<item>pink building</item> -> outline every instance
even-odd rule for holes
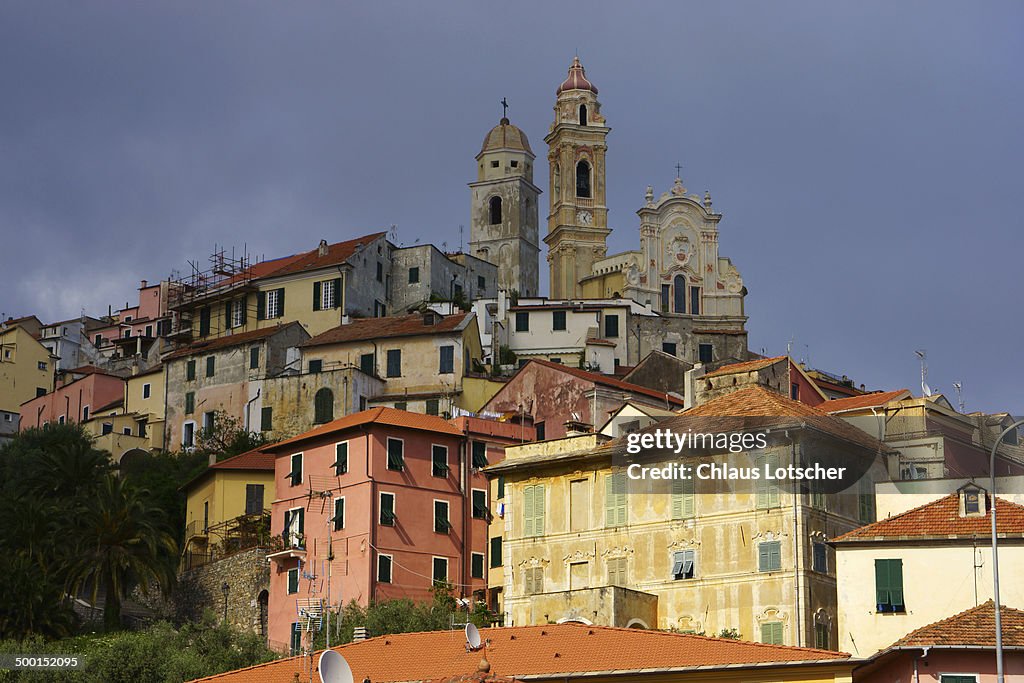
[[[20,423],[21,429],[41,426],[48,422],[72,422],[77,423],[85,421],[96,411],[124,398],[125,380],[118,376],[108,374],[92,366],[85,366],[66,373],[66,382],[49,393],[23,403],[20,412],[21,418]]]
[[[854,672],[854,682],[859,683],[996,683],[995,624],[993,602],[990,600],[978,606],[911,632],[871,658]],[[1004,656],[1004,678],[1009,683],[1024,682],[1024,612],[1003,605],[1000,610]]]
[[[269,641],[273,648],[298,650],[302,641],[298,628],[300,607],[321,604],[335,608],[354,600],[361,604],[397,598],[430,600],[434,582],[448,582],[456,595],[485,597],[489,508],[488,480],[478,469],[503,457],[503,445],[514,441],[514,426],[470,418],[454,420],[380,407],[349,415],[264,449],[276,455],[277,498],[272,505],[272,529],[279,534],[284,548],[270,555]]]

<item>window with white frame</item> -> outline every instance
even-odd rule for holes
[[[282,308],[283,298],[283,289],[270,290],[266,294],[266,318],[273,318],[281,317],[283,314]]]
[[[231,302],[231,318],[230,322],[232,328],[241,327],[245,325],[245,299],[238,299]]]
[[[380,554],[378,556],[377,581],[380,583],[392,583],[392,573],[393,557],[390,555]]]

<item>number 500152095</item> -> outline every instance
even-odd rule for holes
[[[84,658],[77,655],[5,654],[0,654],[0,669],[17,670],[34,670],[79,669],[84,666]]]

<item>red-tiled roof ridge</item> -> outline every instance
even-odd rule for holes
[[[880,406],[895,400],[911,396],[911,392],[907,388],[898,390],[873,392],[861,395],[828,400],[816,407],[826,412],[835,413],[863,408]]]
[[[891,645],[888,649],[911,646],[954,647],[993,647],[995,643],[995,633],[994,622],[995,612],[993,599],[989,599],[981,604],[919,628],[907,634]],[[1000,605],[1000,612],[1003,641],[1004,646],[1017,647],[1024,647],[1024,611],[1003,605]]]
[[[744,372],[751,372],[765,368],[787,358],[787,356],[779,356],[775,357],[755,359],[722,366],[709,372],[705,373],[704,377],[713,377]]]
[[[437,322],[430,325],[424,324],[424,314],[416,313],[403,316],[355,319],[348,323],[340,325],[325,331],[303,342],[300,346],[309,347],[365,340],[450,333],[458,331],[473,313],[469,312],[446,315],[435,314]]]
[[[274,471],[275,456],[264,451],[265,446],[262,446],[222,460],[210,465],[208,469],[236,469],[265,470]]]
[[[320,256],[318,247],[289,258],[288,263],[262,276],[269,279],[283,275],[319,269],[341,264],[356,253],[356,249],[367,244],[387,234],[382,231],[327,245],[327,255]]]
[[[960,536],[965,537],[984,535],[991,537],[991,518],[989,514],[964,517],[959,516],[959,494],[955,492],[938,499],[853,530],[832,539],[833,543],[862,540],[866,541],[940,536],[947,538]],[[1024,507],[996,495],[995,499],[997,508],[997,534],[1009,533],[1024,535]]]
[[[642,394],[663,401],[668,401],[680,406],[684,405],[684,400],[678,397],[624,381],[613,376],[605,375],[588,371],[568,365],[556,363],[542,359],[531,359],[524,368],[531,363],[538,363],[548,367],[564,371],[577,377],[633,393]]]
[[[361,425],[376,423],[399,427],[452,434],[461,436],[463,432],[441,417],[416,413],[380,406],[347,415],[280,442],[261,447],[268,451],[276,451],[283,447]]]

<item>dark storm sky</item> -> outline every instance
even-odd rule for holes
[[[1024,411],[1021,293],[1021,159],[1024,155],[1024,6],[1018,2],[586,3],[513,2],[419,3],[90,3],[27,1],[0,5],[0,313],[51,319],[104,312],[135,298],[138,279],[158,280],[211,252],[215,242],[269,258],[397,225],[400,244],[422,239],[455,248],[468,215],[474,156],[508,96],[512,121],[526,131],[541,160],[556,88],[576,49],[596,86],[609,124],[608,178],[612,252],[637,245],[637,215],[647,183],[666,191],[680,162],[690,191],[710,190],[721,213],[721,253],[732,258],[746,281],[751,349],[777,354],[794,338],[793,355],[876,388],[920,388],[915,349],[928,349],[931,387],[952,395],[952,382],[962,380],[968,409]],[[543,163],[535,183],[548,186]]]

